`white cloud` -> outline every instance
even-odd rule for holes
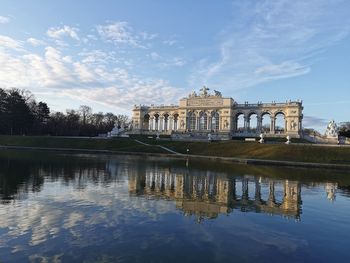
[[[98,38],[94,35],[90,34],[86,36],[88,39],[94,40],[98,40]]]
[[[27,41],[29,43],[33,46],[35,47],[47,44],[43,41],[35,38],[30,37],[32,38],[28,38]]]
[[[62,60],[63,62],[73,64],[73,58],[70,56],[65,56],[61,58],[63,59]]]
[[[138,32],[133,29],[127,22],[123,21],[119,21],[117,22],[110,22],[104,25],[97,25],[96,28],[99,35],[107,42],[113,43],[116,45],[127,45],[132,47],[143,48],[150,48],[150,42],[158,37],[158,34],[151,33],[147,32]]]
[[[310,70],[311,60],[316,52],[326,48],[348,35],[349,29],[348,25],[350,21],[345,6],[339,2],[321,0],[301,1],[291,1],[287,0],[277,1],[238,1],[233,4],[233,14],[231,23],[222,33],[217,58],[205,57],[198,62],[189,79],[190,86],[198,85],[198,83],[206,84],[214,88],[224,87],[228,90],[245,88],[253,86],[266,81],[297,76],[307,74]]]
[[[182,58],[178,57],[174,57],[174,58],[161,64],[161,66],[166,67],[172,67],[170,66],[180,67],[184,66],[186,64],[186,60]]]
[[[1,16],[0,17],[0,24],[6,24],[10,22],[10,18],[9,17]]]
[[[85,82],[83,83],[90,82],[94,81],[96,77],[95,76],[93,72],[85,65],[79,62],[76,62],[72,65],[74,66],[74,70],[78,77],[80,81]]]
[[[146,79],[131,73],[125,69],[116,66],[116,55],[113,51],[107,52],[100,50],[84,50],[76,56],[66,55],[63,51],[51,46],[47,46],[44,51],[44,55],[26,52],[28,51],[15,53],[5,50],[0,50],[0,64],[5,66],[0,67],[0,87],[7,87],[30,88],[34,92],[33,87],[44,90],[51,96],[66,96],[85,103],[95,103],[128,111],[135,104],[146,103],[150,104],[157,103],[176,103],[178,98],[181,94],[180,90],[172,86],[166,81],[160,78]],[[175,60],[174,63],[181,63],[183,62]],[[6,37],[6,43],[10,42]],[[17,43],[15,39],[12,43]]]
[[[262,75],[264,79],[271,79],[286,78],[299,75],[306,74],[311,70],[308,66],[299,64],[299,63],[292,61],[285,61],[279,64],[273,64],[265,65],[256,69],[255,71],[255,75],[257,76]]]
[[[99,34],[102,38],[109,42],[111,42],[115,44],[128,44],[134,46],[139,46],[137,39],[133,34],[132,29],[128,24],[129,23],[125,22],[121,21],[122,22],[116,22],[110,23],[106,25],[99,25],[96,27]]]
[[[2,35],[0,35],[0,48],[11,49],[19,50],[22,49],[22,42],[14,39],[10,37]]]
[[[167,45],[172,46],[178,43],[178,41],[174,39],[168,39],[170,40],[165,40],[164,39],[163,44]]]
[[[14,57],[9,54],[5,52],[2,52],[0,48],[0,87],[15,87],[23,85],[28,83],[27,74],[27,66],[23,62],[21,58]]]
[[[79,41],[80,40],[77,32],[79,31],[79,29],[65,25],[62,27],[52,27],[47,31],[47,35],[52,38],[55,39],[60,40],[64,37],[68,37],[67,36],[71,38]]]
[[[22,60],[23,67],[26,67],[26,71],[27,76],[24,78],[27,80],[15,86],[20,87],[24,87],[22,88],[28,87],[33,84],[33,85],[41,87],[49,87],[50,85],[54,85],[55,82],[53,81],[51,71],[47,64],[46,63],[45,58],[35,54],[28,54],[24,56],[23,57],[23,62]],[[23,72],[22,75],[24,75]]]
[[[178,57],[176,57],[169,59],[164,57],[160,55],[156,52],[153,52],[148,55],[153,61],[157,61],[158,62],[158,66],[162,68],[173,67],[181,67],[185,65],[186,64],[186,60],[182,58]]]
[[[103,64],[113,60],[115,63],[117,60],[117,58],[115,58],[115,55],[113,51],[108,53],[102,50],[87,50],[79,53],[77,54],[83,58],[82,61],[83,63],[94,64]]]
[[[173,46],[179,43],[179,40],[177,35],[173,35],[168,38],[162,41],[162,44],[169,46]]]
[[[53,80],[58,83],[59,82],[71,82],[73,81],[73,77],[70,70],[67,66],[62,58],[61,52],[58,50],[52,47],[47,47],[45,50],[45,61],[51,72]]]
[[[158,35],[157,34],[153,34],[146,32],[141,32],[140,35],[142,38],[142,39],[147,40],[151,40],[155,39]]]
[[[123,75],[120,79],[115,81],[121,84],[104,88],[80,89],[69,89],[62,91],[66,96],[86,102],[90,102],[97,103],[108,106],[112,106],[121,109],[130,109],[135,104],[170,104],[176,102],[183,91],[175,88],[165,81],[160,79],[154,80],[142,81],[136,78],[130,77]]]
[[[161,59],[161,57],[157,52],[153,52],[148,56],[150,56],[152,60],[157,60]]]

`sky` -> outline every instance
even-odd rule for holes
[[[156,0],[100,1],[88,0],[32,1],[2,0],[0,4],[0,88],[17,88],[29,90],[35,95],[37,101],[47,102],[52,111],[64,111],[68,109],[78,109],[80,105],[90,105],[95,113],[99,111],[130,115],[134,104],[177,104],[179,99],[204,86],[221,91],[224,97],[231,97],[239,103],[250,102],[284,102],[288,100],[302,100],[304,108],[303,126],[323,131],[329,121],[333,119],[338,123],[350,120],[350,0],[275,0],[230,0],[188,0],[167,1]]]

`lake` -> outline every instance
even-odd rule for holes
[[[0,151],[0,262],[349,262],[350,254],[350,172],[315,169],[301,169],[243,165],[220,162],[162,158],[163,157],[69,154],[32,151]]]

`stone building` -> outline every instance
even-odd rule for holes
[[[243,104],[239,104],[231,98],[222,96],[221,92],[214,90],[214,94],[210,94],[208,88],[203,87],[198,95],[195,91],[187,97],[180,99],[179,105],[157,106],[152,105],[148,106],[134,106],[132,120],[133,121],[132,132],[136,134],[168,134],[175,138],[187,137],[191,138],[213,136],[219,139],[229,139],[233,137],[256,137],[263,133],[270,137],[276,137],[289,135],[291,137],[300,137],[302,128],[303,108],[301,101],[288,101],[284,103],[261,103],[251,104],[247,102]],[[283,125],[276,127],[276,118],[279,116],[283,118]]]

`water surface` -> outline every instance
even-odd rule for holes
[[[225,262],[347,262],[350,254],[350,173],[324,170],[288,169],[186,160],[130,156],[79,155],[35,152],[0,151],[0,262]]]

